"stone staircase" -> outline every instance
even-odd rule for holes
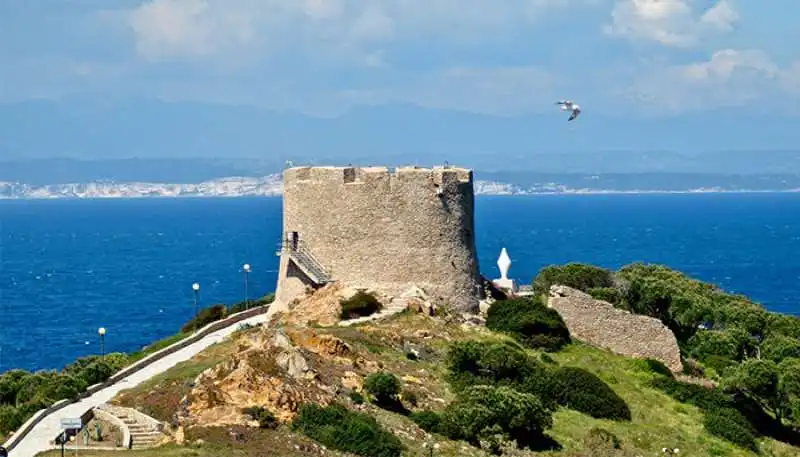
[[[155,447],[161,444],[165,436],[163,432],[163,424],[156,420],[134,409],[105,404],[97,408],[111,414],[120,420],[129,429],[131,438],[131,449],[145,449]]]
[[[386,318],[400,313],[408,309],[408,300],[401,298],[392,300],[389,304],[378,312],[369,316],[340,321],[338,325],[345,327],[355,325],[366,322],[374,321]]]

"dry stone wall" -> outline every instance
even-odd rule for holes
[[[393,171],[383,167],[368,168],[340,167],[304,167],[284,170],[284,239],[290,239],[294,232],[332,278],[346,287],[363,287],[382,291],[390,295],[399,295],[413,285],[421,288],[438,305],[448,305],[462,311],[476,311],[482,291],[474,237],[474,200],[472,171],[460,168],[399,168]],[[282,259],[276,295],[284,302],[299,294],[308,279],[291,267],[292,262]]]
[[[679,372],[683,369],[676,337],[660,320],[646,316],[635,314],[616,308],[608,302],[597,300],[585,293],[565,286],[553,285],[550,290],[548,305],[559,313],[565,322],[572,337],[590,344],[607,349],[622,355],[639,358],[650,358],[661,361],[673,372]]]

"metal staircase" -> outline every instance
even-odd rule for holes
[[[325,285],[333,281],[329,274],[317,259],[313,255],[305,243],[301,240],[292,241],[286,240],[282,243],[279,254],[287,254],[292,261],[313,281],[319,285]]]

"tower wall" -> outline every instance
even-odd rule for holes
[[[477,309],[480,283],[474,236],[474,201],[472,172],[466,169],[452,168],[442,169],[399,168],[392,172],[386,168],[355,168],[307,167],[284,170],[284,202],[283,206],[284,240],[294,231],[335,281],[348,286],[375,288],[391,294],[400,294],[413,284],[421,288],[436,302],[464,311]],[[277,291],[279,299],[286,300],[297,294],[307,279],[293,268],[283,253]]]

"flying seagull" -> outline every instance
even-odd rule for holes
[[[560,106],[562,111],[571,111],[571,115],[567,121],[572,121],[580,115],[581,111],[580,106],[574,102],[570,100],[561,100],[555,103]]]

